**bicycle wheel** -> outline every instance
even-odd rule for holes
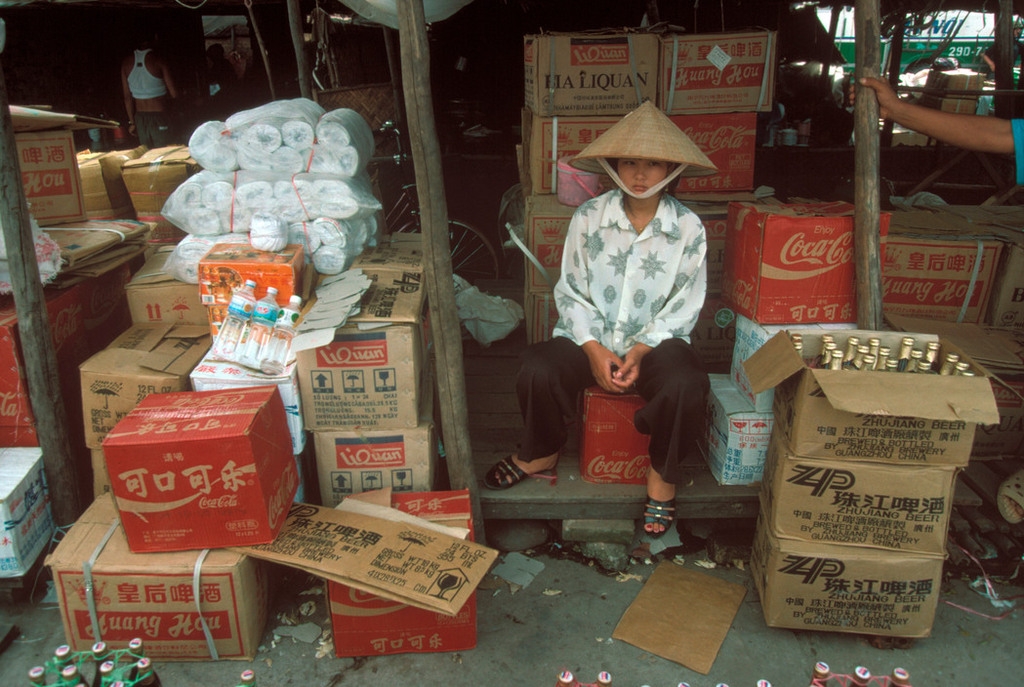
[[[453,273],[457,274],[471,283],[481,279],[498,279],[501,275],[501,265],[497,252],[489,239],[473,226],[458,220],[449,220],[449,242]],[[421,231],[418,214],[414,219],[398,227],[393,233],[408,233]]]

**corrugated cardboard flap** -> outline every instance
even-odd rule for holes
[[[754,392],[758,393],[775,387],[786,379],[805,368],[802,358],[795,352],[787,332],[779,332],[754,353],[743,365]]]
[[[134,275],[126,288],[141,287],[178,281],[165,270],[166,261],[174,251],[174,246],[168,246],[156,250],[147,260],[145,264]]]
[[[139,363],[142,367],[179,376],[188,374],[195,366],[199,357],[211,346],[209,328],[196,325],[180,325],[174,327]],[[199,353],[198,349],[202,349],[203,353]]]
[[[816,369],[811,372],[827,399],[835,409],[858,414],[909,417],[988,424],[999,423],[999,414],[989,380],[984,377],[972,377],[887,373],[865,373]],[[885,374],[884,383],[878,378]]]

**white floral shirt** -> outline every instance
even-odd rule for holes
[[[578,207],[569,224],[562,258],[561,275],[554,290],[559,318],[552,335],[566,337],[579,345],[595,340],[621,357],[637,343],[653,346],[671,337],[688,340],[705,300],[707,275],[705,230],[697,215],[668,194],[662,197],[655,216],[640,234],[636,233],[625,213],[622,190],[615,189],[588,201]]]

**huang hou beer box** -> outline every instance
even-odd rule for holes
[[[136,553],[250,545],[271,542],[281,527],[298,488],[298,476],[285,409],[276,385],[222,390],[149,395],[111,430],[102,443],[108,471],[129,546]]]
[[[762,324],[848,322],[856,318],[853,205],[847,203],[837,203],[773,205],[753,203],[730,203],[723,282],[723,295],[736,312]],[[884,240],[888,231],[889,213],[881,213],[879,231]]]
[[[147,657],[170,660],[210,660],[214,657],[202,628],[201,619],[206,621],[218,659],[250,660],[255,656],[268,615],[268,583],[265,563],[232,550],[192,551],[138,554],[131,551],[111,495],[101,495],[79,518],[45,561],[52,573],[67,643],[76,651],[87,651],[99,639],[113,646],[125,646],[134,637],[143,639]]]
[[[844,330],[831,332],[839,348],[844,351],[849,336],[857,336],[863,343],[873,336],[897,353],[903,336],[912,336],[922,349],[927,341],[940,342],[940,357],[947,352],[956,352],[980,374],[972,377],[813,368],[797,353],[787,332],[777,333],[743,364],[755,394],[775,386],[774,413],[777,430],[785,430],[793,454],[810,458],[856,460],[907,465],[968,465],[976,424],[999,423],[999,415],[989,380],[971,358],[947,340],[933,335],[886,331]],[[805,355],[821,349],[821,333],[805,329],[802,334]]]

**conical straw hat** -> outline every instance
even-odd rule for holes
[[[650,101],[645,101],[636,109],[626,115],[571,160],[572,165],[587,172],[601,173],[605,171],[600,162],[601,158],[626,158],[659,160],[683,164],[682,176],[701,176],[715,173],[717,168],[689,137]]]

